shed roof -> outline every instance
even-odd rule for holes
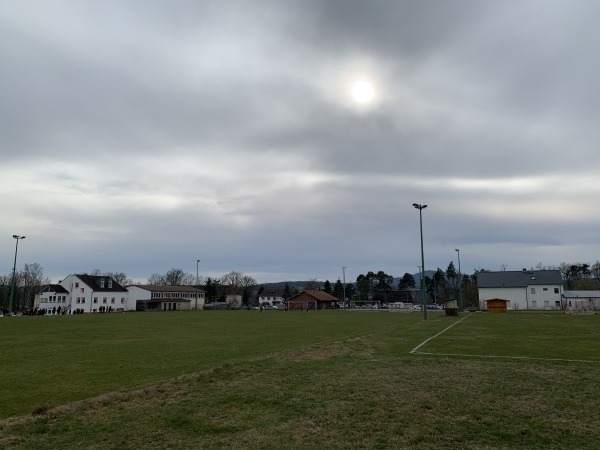
[[[562,285],[563,281],[559,270],[526,270],[524,271],[510,271],[488,272],[479,272],[477,275],[477,283],[479,288],[515,287],[525,287],[535,285]]]
[[[288,300],[290,301],[294,301],[294,298],[302,294],[303,293],[305,293],[312,297],[316,300],[328,302],[332,302],[332,301],[336,302],[340,300],[324,291],[316,290],[305,290],[295,295]]]
[[[140,285],[142,284],[133,286],[146,290],[150,292],[168,292],[199,293],[204,292],[203,290],[195,287],[196,286],[184,285]]]

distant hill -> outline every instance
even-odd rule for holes
[[[265,292],[270,292],[283,293],[286,284],[286,282],[291,290],[296,289],[300,291],[304,290],[306,285],[310,283],[316,286],[317,289],[321,289],[325,286],[323,281],[307,281],[288,281],[274,282],[258,284],[257,287],[263,286]],[[400,277],[393,277],[392,289],[397,289],[398,286],[401,279]],[[413,274],[416,285],[420,286],[420,273]],[[432,270],[425,271],[425,276],[432,278],[435,273],[436,272]],[[356,280],[346,280],[346,284],[353,284]],[[337,282],[337,278],[336,280],[329,280],[332,286]]]
[[[316,286],[317,289],[322,289],[324,286],[324,282],[314,281],[310,281],[287,281],[266,283],[258,284],[258,287],[262,286],[265,292],[273,291],[279,293],[283,293],[286,283],[291,290],[297,289],[299,291],[305,290],[305,286],[311,283]]]

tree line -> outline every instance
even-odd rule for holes
[[[321,289],[343,302],[345,297],[347,301],[371,302],[412,301],[419,298],[420,280],[416,280],[414,275],[406,272],[400,279],[397,286],[393,285],[394,277],[380,270],[358,275],[355,282],[343,284],[339,278],[333,285],[328,279],[322,284],[315,279],[307,280],[302,289]],[[243,306],[258,305],[258,299],[264,292],[264,287],[258,285],[254,278],[241,272],[233,271],[218,277],[197,277],[178,268],[171,268],[165,274],[154,273],[146,280],[149,285],[189,285],[204,289],[207,303],[224,301],[229,294],[241,295]],[[486,269],[476,269],[473,274],[458,274],[455,265],[451,260],[445,271],[438,267],[435,271],[426,271],[424,278],[427,298],[430,303],[442,304],[445,300],[458,298],[460,289],[465,307],[478,306],[477,274]],[[559,270],[566,289],[571,290],[600,290],[600,260],[592,264],[578,262],[572,263],[564,262],[556,266],[547,266],[540,263],[534,268],[537,270]],[[39,264],[24,264],[24,269],[15,271],[15,288],[13,302],[13,311],[32,309],[35,297],[50,281]],[[2,310],[8,310],[12,281],[12,273],[0,276],[0,305]],[[110,277],[122,286],[126,287],[134,283],[124,272],[106,272],[96,269],[86,274]],[[299,289],[286,283],[283,292],[276,293],[287,299],[299,292]]]

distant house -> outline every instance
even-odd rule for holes
[[[80,312],[85,313],[119,311],[131,310],[128,300],[127,290],[110,277],[81,274],[74,274],[67,277],[56,285],[49,285],[42,289],[38,307],[49,312],[58,308],[67,313]]]
[[[136,311],[164,311],[187,310],[204,309],[205,299],[205,292],[193,286],[149,285],[133,285],[128,287],[130,301],[135,307]]]
[[[266,295],[262,295],[258,297],[258,304],[261,305],[266,305],[278,307],[283,305],[284,303],[284,298],[275,294],[268,294]]]
[[[36,298],[34,306],[35,309],[44,309],[48,312],[59,310],[61,312],[68,310],[67,301],[69,291],[59,284],[51,284],[44,287]]]
[[[488,306],[487,302],[492,300],[495,306],[500,299],[506,301],[506,309],[511,310],[560,310],[564,307],[562,303],[563,285],[561,274],[559,270],[524,270],[519,271],[479,272],[477,275],[480,309],[487,310]]]
[[[291,297],[288,301],[289,310],[313,310],[332,309],[334,304],[340,300],[324,291],[314,290],[305,290]]]

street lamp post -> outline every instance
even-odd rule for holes
[[[346,267],[344,266],[342,267],[343,271],[343,300],[344,310],[346,307],[346,290],[345,273]]]
[[[422,269],[421,282],[422,300],[422,304],[424,315],[424,320],[427,320],[427,308],[425,296],[425,279],[424,281],[425,273],[424,257],[423,238],[422,211],[424,209],[428,206],[415,203],[413,203],[413,207],[419,210],[420,226],[420,231],[421,253],[421,263]]]
[[[199,264],[200,260],[198,258],[197,260],[197,269],[196,282],[196,286],[197,292],[196,290],[195,308],[197,311],[198,307],[198,299],[199,291],[198,293],[199,287]]]
[[[458,289],[459,297],[458,308],[459,312],[463,312],[464,308],[462,296],[462,276],[461,272],[460,253],[460,249],[456,248],[455,251],[457,252],[458,256],[458,262],[459,280]]]
[[[15,254],[14,260],[13,271],[11,291],[8,310],[9,316],[12,315],[13,304],[15,287],[16,279],[16,265],[18,248],[18,244],[20,239],[25,239],[26,236],[13,235],[12,237],[17,240],[16,241]]]

